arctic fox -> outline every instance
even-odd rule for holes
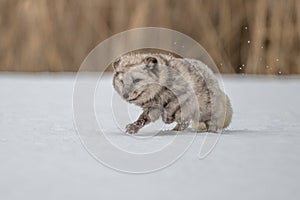
[[[171,55],[147,53],[139,54],[129,54],[122,56],[112,63],[114,70],[113,85],[118,94],[126,101],[142,107],[143,112],[136,121],[126,126],[126,132],[130,134],[136,133],[143,127],[151,122],[153,122],[162,117],[163,122],[168,124],[176,122],[176,126],[172,130],[177,131],[181,131],[187,128],[192,121],[192,128],[198,131],[203,131],[216,132],[225,128],[230,124],[232,116],[232,108],[228,97],[220,88],[217,80],[214,74],[205,64],[198,60],[186,58],[177,58]]]

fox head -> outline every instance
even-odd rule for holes
[[[150,54],[140,54],[136,55],[126,55],[119,58],[114,62],[112,63],[114,70],[113,81],[113,85],[118,94],[124,99],[130,103],[141,104],[151,99],[161,90],[160,80],[160,76],[161,66],[159,65],[164,65],[162,58],[158,56]]]

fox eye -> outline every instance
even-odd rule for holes
[[[134,79],[133,82],[135,84],[141,81],[143,79]]]

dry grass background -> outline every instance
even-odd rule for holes
[[[142,0],[15,0],[0,0],[0,70],[5,71],[76,71],[87,54],[100,42],[114,34],[131,28],[147,26],[157,26],[169,28],[185,33],[193,38],[203,45],[213,58],[222,72],[227,73],[289,74],[300,74],[300,0]]]

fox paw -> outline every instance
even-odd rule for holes
[[[132,124],[128,124],[125,129],[126,129],[126,133],[130,134],[134,134],[138,132],[139,129],[138,126],[133,123]]]

